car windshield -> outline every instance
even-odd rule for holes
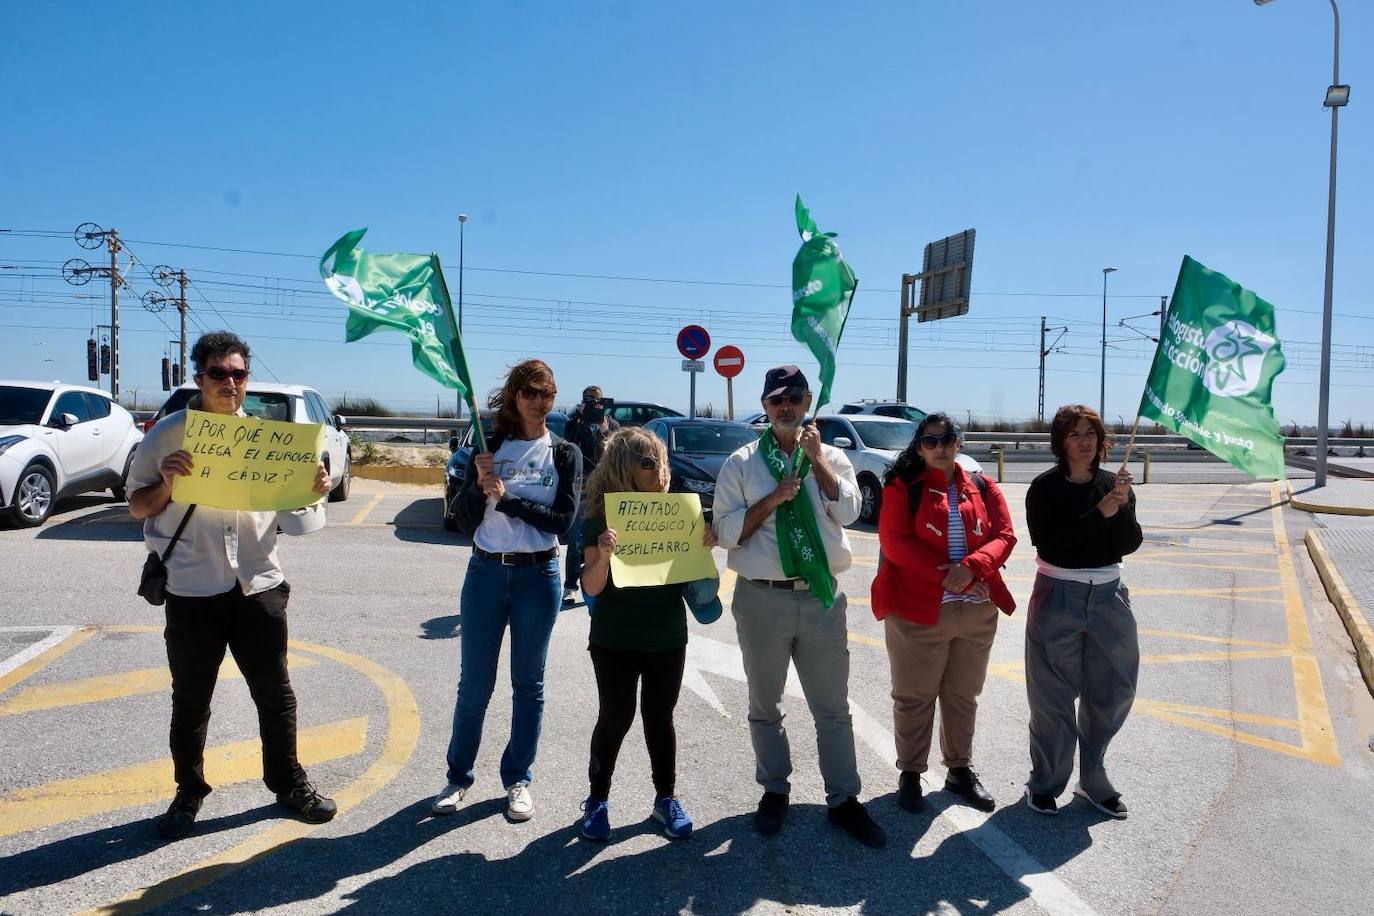
[[[889,421],[868,421],[851,418],[851,422],[866,447],[879,449],[894,450],[904,449],[910,444],[917,425],[910,421],[893,422]]]
[[[0,425],[38,424],[52,392],[50,390],[15,386],[0,386]]]
[[[675,426],[672,431],[672,450],[679,453],[710,454],[729,454],[744,446],[757,440],[759,435],[753,430],[732,425],[718,424],[692,424]]]
[[[277,392],[250,392],[245,395],[242,407],[246,415],[271,420],[289,421],[293,419],[289,395]],[[198,390],[193,388],[182,388],[173,392],[158,414],[159,418],[189,406],[192,399],[198,395]]]

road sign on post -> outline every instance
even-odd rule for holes
[[[727,380],[727,413],[728,419],[733,420],[733,397],[732,382],[733,378],[741,373],[744,367],[744,356],[741,350],[733,345],[726,345],[717,350],[713,363],[717,372]]]
[[[963,315],[969,311],[972,262],[976,230],[970,229],[925,245],[922,270],[919,274],[902,274],[898,352],[897,394],[898,401],[906,401],[907,376],[908,320],[910,315],[917,314],[918,323]],[[920,280],[919,298],[915,285]]]
[[[687,325],[678,332],[676,339],[677,348],[684,358],[683,371],[689,372],[690,382],[689,407],[689,418],[695,416],[695,401],[696,375],[706,367],[699,361],[710,351],[710,335],[704,328],[698,325]],[[690,369],[688,360],[693,362]]]

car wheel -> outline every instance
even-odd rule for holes
[[[346,457],[342,476],[338,485],[329,492],[328,499],[331,502],[341,502],[347,500],[351,487],[351,459]]]
[[[18,480],[11,509],[11,517],[16,524],[25,527],[41,525],[51,514],[54,501],[54,481],[52,473],[42,465],[34,464],[25,469]]]
[[[454,532],[458,531],[458,527],[456,516],[451,513],[452,504],[457,491],[457,487],[452,487],[446,484],[445,489],[442,511],[442,524],[445,531]]]
[[[880,510],[882,489],[877,480],[871,476],[866,475],[858,480],[861,502],[859,520],[865,523],[875,525],[877,524]]]

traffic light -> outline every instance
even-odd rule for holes
[[[87,347],[88,380],[93,382],[98,381],[97,352],[97,341],[93,338],[88,338]]]
[[[162,389],[167,392],[171,387],[170,380],[170,361],[168,357],[163,357],[161,361],[161,375]]]
[[[173,387],[178,387],[182,384],[181,367],[179,363],[173,363],[171,367],[171,377]]]
[[[109,344],[101,344],[99,350],[99,368],[101,374],[110,374],[111,370],[111,348]]]

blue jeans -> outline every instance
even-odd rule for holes
[[[469,787],[474,781],[474,763],[478,752],[485,713],[495,685],[500,650],[507,625],[511,633],[511,681],[513,694],[510,736],[499,766],[503,787],[531,779],[530,768],[536,755],[544,703],[544,670],[551,632],[561,605],[561,580],[557,556],[541,564],[510,566],[474,556],[470,559],[460,596],[461,632],[461,668],[447,758],[449,783]]]

